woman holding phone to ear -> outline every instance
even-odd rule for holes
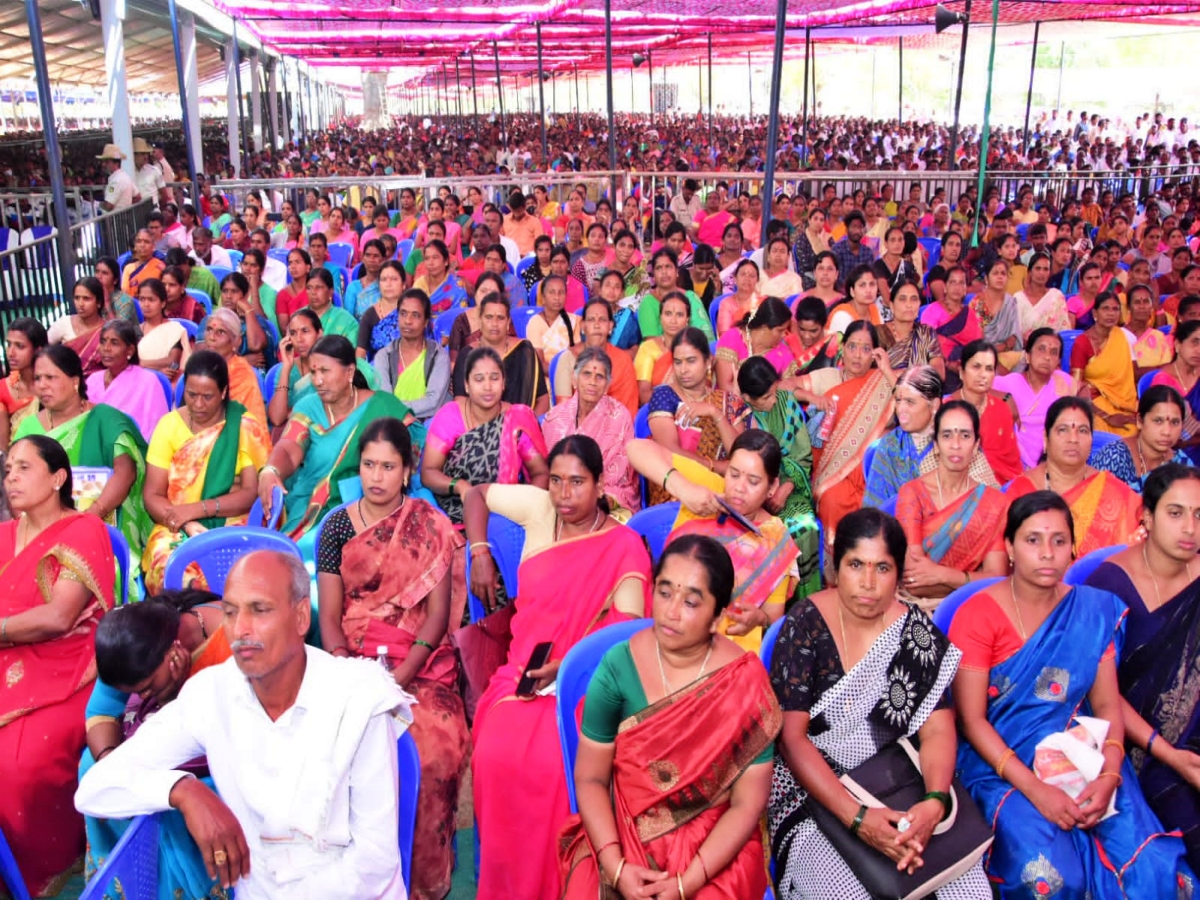
[[[471,589],[489,605],[495,602],[496,569],[487,540],[488,513],[505,515],[524,527],[526,536],[519,569],[520,607],[511,620],[512,639],[506,661],[497,669],[478,704],[474,722],[473,785],[475,816],[488,848],[481,861],[478,892],[479,900],[559,900],[557,837],[570,812],[557,732],[555,699],[551,696],[516,697],[515,691],[523,673],[536,677],[535,690],[553,683],[563,657],[583,637],[608,624],[649,615],[650,560],[639,535],[608,516],[604,499],[602,453],[593,438],[576,434],[561,440],[549,454],[549,491],[529,485],[483,484],[469,489],[464,499],[464,521],[471,562]],[[550,662],[525,673],[535,647],[551,642]],[[518,595],[514,585],[505,585],[510,595]]]

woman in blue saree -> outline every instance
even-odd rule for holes
[[[1167,834],[1143,796],[1133,768],[1125,759],[1123,713],[1117,678],[1116,651],[1125,609],[1112,594],[1088,586],[1069,587],[1060,580],[1072,561],[1073,523],[1067,503],[1055,492],[1039,491],[1019,497],[1009,509],[1005,530],[1005,546],[1013,562],[1013,575],[970,597],[955,613],[948,635],[964,655],[953,690],[965,743],[960,745],[959,770],[964,783],[994,827],[997,836],[985,865],[1003,900],[1052,895],[1062,900],[1191,897],[1193,879],[1178,832]],[[1075,796],[1039,778],[1033,770],[1036,744],[1050,734],[1066,731],[1081,712],[1108,724],[1100,772]],[[1113,797],[1118,814],[1104,818]]]
[[[296,404],[266,466],[260,471],[259,490],[264,510],[269,508],[274,487],[285,487],[285,532],[297,541],[328,512],[345,501],[344,492],[351,497],[358,495],[358,438],[365,426],[379,417],[394,417],[409,426],[414,445],[424,445],[424,429],[415,422],[405,405],[388,392],[371,392],[362,373],[357,370],[354,347],[341,335],[325,335],[310,350],[310,371],[314,392]]]
[[[1200,694],[1192,683],[1200,649],[1200,565],[1195,561],[1200,534],[1200,469],[1170,462],[1152,471],[1146,480],[1143,496],[1147,540],[1115,554],[1097,567],[1086,583],[1111,591],[1128,606],[1118,677],[1121,693],[1128,705],[1125,718],[1126,738],[1147,801],[1166,828],[1181,831],[1193,871],[1200,865],[1200,738]]]
[[[115,749],[155,712],[175,697],[185,682],[195,673],[230,659],[231,651],[222,626],[221,597],[206,591],[190,589],[163,593],[144,602],[120,607],[100,622],[95,635],[97,679],[86,709],[87,745],[80,762],[80,778],[100,759]],[[159,815],[158,900],[201,900],[227,897],[227,893],[207,874],[205,863],[178,810]],[[129,825],[129,821],[85,818],[87,841],[86,875],[90,879],[104,864]],[[214,788],[203,757],[182,767]]]

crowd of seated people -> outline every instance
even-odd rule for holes
[[[713,186],[657,238],[653,198],[624,205],[620,220],[578,191],[561,210],[512,192],[508,209],[448,195],[426,213],[409,190],[355,242],[362,217],[319,194],[288,232],[286,272],[270,272],[252,229],[202,237],[192,254],[122,288],[108,275],[79,279],[70,314],[49,325],[15,318],[5,334],[11,374],[0,383],[5,492],[16,522],[1,524],[0,614],[0,772],[12,791],[0,824],[34,893],[53,895],[79,858],[95,873],[133,815],[163,811],[159,879],[172,896],[274,895],[285,843],[305,870],[359,871],[358,881],[322,876],[327,896],[398,897],[395,793],[354,779],[395,766],[394,737],[411,730],[422,763],[410,896],[441,900],[451,887],[459,793],[470,767],[483,898],[587,896],[610,884],[623,896],[762,896],[772,855],[777,897],[870,896],[827,832],[830,817],[903,870],[920,870],[955,770],[997,837],[992,853],[937,889],[940,897],[1092,896],[1174,896],[1200,862],[1200,759],[1191,751],[1192,572],[1200,524],[1200,302],[1181,267],[1177,283],[1134,281],[1134,263],[1174,266],[1164,227],[1119,203],[1065,202],[1019,237],[1011,228],[1030,195],[955,204],[851,194],[792,204],[760,248],[754,209]],[[375,742],[333,747],[312,774],[341,773],[327,805],[266,803],[254,784],[286,775],[236,766],[236,720],[271,748],[307,737],[319,709]],[[245,526],[256,501],[269,512],[283,490],[279,528],[316,567],[315,592],[289,560],[265,554],[209,589],[201,563],[167,584],[170,555],[199,533]],[[651,627],[608,650],[589,687],[575,772],[579,816],[571,817],[552,686],[571,647],[613,623],[641,619]],[[908,810],[860,809],[836,780],[903,736],[918,739],[927,797]],[[1076,797],[1038,778],[1035,746],[1083,703],[1108,727],[1099,775]],[[511,518],[525,535],[513,584],[488,537],[491,516]],[[1118,547],[1087,587],[1062,582],[1074,559]],[[119,586],[105,523],[120,530],[134,566]],[[351,701],[305,675],[325,670],[365,689]],[[216,248],[242,252],[240,270],[210,277]],[[469,641],[494,629],[504,638],[483,663]],[[663,523],[656,557],[650,555],[643,510]],[[1088,235],[1063,247],[1046,232],[1074,233],[1073,207]],[[337,244],[351,244],[352,270],[329,262]],[[945,621],[938,612],[956,591],[971,596]]]

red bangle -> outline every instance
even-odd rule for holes
[[[599,857],[607,848],[614,846],[619,846],[620,842],[619,839],[614,839],[596,850],[595,855],[598,863],[599,861]]]
[[[695,856],[699,861],[701,865],[705,880],[705,885],[711,880],[704,860],[698,849]]]

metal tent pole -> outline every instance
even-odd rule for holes
[[[455,61],[456,89],[455,94],[456,98],[457,134],[460,141],[462,138],[463,120],[460,71],[460,61],[457,55]]]
[[[1028,157],[1028,150],[1030,135],[1030,117],[1032,97],[1036,68],[1037,54],[1040,32],[1040,22],[1035,22],[1035,26],[1031,54],[1030,73],[1025,114],[1022,147],[1022,154]]]
[[[955,95],[953,123],[951,132],[949,154],[947,160],[947,170],[954,170],[956,166],[956,154],[958,143],[959,126],[963,84],[972,0],[966,0],[964,11],[965,20],[962,25],[962,34],[960,44],[959,62]]]
[[[185,86],[186,82],[177,7],[176,0],[168,0],[168,9],[171,26],[182,117],[182,127],[185,138],[185,146],[188,170],[192,180],[191,198],[198,204],[199,200],[199,190],[196,175],[198,170],[192,141],[188,138],[191,134],[191,123]],[[31,18],[30,25],[34,24]],[[39,44],[41,39],[39,34]]]
[[[649,88],[649,93],[650,127],[654,128],[654,116],[655,110],[654,95],[653,72],[652,50],[647,49],[647,53]]]
[[[493,44],[495,71],[496,82],[499,101],[501,136],[502,143],[507,145],[507,137],[505,127],[504,104],[497,40],[493,40]]]
[[[242,150],[245,163],[248,169],[250,161],[248,146],[248,138],[245,120],[243,94],[240,73],[240,48],[237,36],[237,18],[232,16],[231,21],[233,64],[237,94],[237,112]],[[236,171],[241,172],[241,166]]]
[[[752,75],[751,54],[748,50],[747,55],[747,61],[748,91],[749,113],[750,117],[753,117],[753,82]]]
[[[779,127],[779,110],[782,76],[783,52],[787,11],[787,0],[777,0],[776,26],[771,79],[767,149],[762,197],[761,236],[760,245],[766,247],[768,226],[771,218]]]
[[[471,80],[473,99],[476,137],[478,137],[480,132],[479,104],[476,77],[476,72],[473,48],[470,52],[471,74]]]
[[[982,129],[980,139],[980,156],[978,168],[977,191],[979,198],[983,199],[988,157],[988,146],[990,138],[990,115],[999,9],[999,0],[992,0],[992,24],[987,76],[987,84]],[[971,247],[977,247],[979,240],[979,217],[975,215],[971,243]]]
[[[803,95],[802,114],[802,167],[806,166],[809,160],[807,143],[808,129],[809,68],[809,63],[811,27],[806,24],[805,30]]]
[[[898,122],[903,122],[903,67],[904,45],[903,36],[901,35],[898,40],[899,66],[898,105]]]
[[[712,51],[712,34],[710,31],[707,36],[708,87],[708,139],[711,150],[713,139],[713,74]]]
[[[609,163],[612,174],[612,193],[609,199],[615,210],[617,201],[617,157],[614,118],[613,63],[611,6],[612,0],[605,0],[605,33],[607,116]]]
[[[543,165],[548,165],[548,144],[546,126],[546,117],[544,99],[544,79],[545,73],[543,65],[542,22],[539,20],[536,24],[537,71],[538,101],[541,143]]]

